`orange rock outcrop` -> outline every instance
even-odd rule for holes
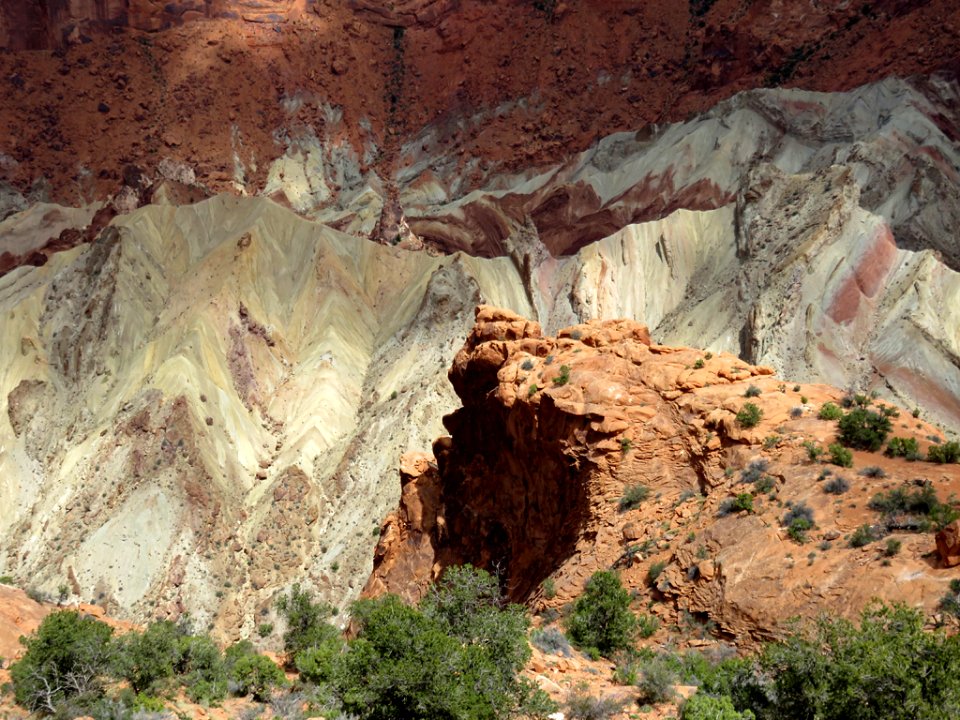
[[[385,521],[366,595],[394,591],[415,602],[446,566],[469,562],[496,571],[509,598],[539,607],[558,606],[575,598],[595,570],[615,568],[637,593],[650,596],[652,610],[668,622],[695,617],[747,642],[772,636],[785,618],[828,610],[853,616],[876,595],[933,611],[955,571],[928,560],[935,543],[931,533],[901,533],[902,552],[885,557],[881,543],[853,549],[846,540],[856,527],[881,521],[868,502],[875,493],[925,476],[943,500],[960,489],[958,467],[906,462],[856,450],[854,471],[809,461],[805,444],[827,445],[835,439],[836,424],[817,418],[817,409],[826,401],[839,401],[844,393],[825,385],[786,385],[767,368],[748,365],[732,355],[657,345],[644,326],[632,321],[593,322],[564,329],[556,338],[544,337],[539,325],[502,309],[480,306],[476,323],[448,374],[463,406],[443,420],[450,434],[434,442],[435,465],[427,455],[406,455],[402,464],[403,497],[399,509]],[[802,502],[811,509],[816,523],[802,544],[789,537],[781,521],[788,507]],[[938,431],[925,423],[896,417],[896,433],[932,438]],[[748,401],[759,406],[763,419],[753,428],[742,427],[735,416]],[[826,477],[845,474],[853,488],[842,498],[824,491]],[[741,493],[752,494],[754,512],[728,513],[724,502]],[[635,507],[624,507],[620,499],[635,485],[645,485],[649,496]],[[765,484],[747,484],[743,470],[760,466]],[[654,563],[663,563],[654,583],[647,576]],[[549,593],[541,584],[551,578]]]

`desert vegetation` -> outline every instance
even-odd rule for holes
[[[333,611],[296,585],[276,604],[287,625],[283,638],[289,671],[297,673],[297,704],[325,717],[388,718],[458,718],[474,720],[511,717],[520,714],[539,718],[554,708],[543,693],[518,676],[530,653],[527,637],[528,620],[521,606],[504,604],[496,577],[467,566],[449,569],[418,607],[409,606],[393,595],[355,602],[351,614],[356,634],[347,641],[329,621]],[[30,712],[60,717],[127,717],[140,710],[157,711],[181,689],[192,701],[215,706],[229,695],[248,696],[256,702],[276,701],[290,683],[282,669],[245,640],[222,651],[209,637],[192,633],[187,625],[163,621],[117,637],[109,625],[72,611],[59,611],[49,615],[35,633],[22,641],[27,652],[10,668],[15,701]]]

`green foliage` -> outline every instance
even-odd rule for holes
[[[751,398],[758,397],[762,392],[760,388],[756,386],[751,384],[744,393],[744,397]]]
[[[868,524],[865,524],[858,527],[851,536],[849,542],[850,546],[856,548],[863,547],[877,539],[875,536],[872,526]]]
[[[652,563],[648,569],[647,576],[647,580],[650,585],[654,585],[659,577],[667,566],[666,561],[659,561]]]
[[[564,705],[565,715],[572,720],[607,720],[620,712],[624,705],[624,701],[614,696],[608,695],[595,697],[589,694],[589,688],[586,683],[582,683],[571,689],[568,694]]]
[[[166,690],[168,683],[176,675],[176,669],[180,662],[180,645],[183,635],[175,623],[168,621],[153,622],[143,633],[130,633],[121,638],[120,643],[119,665],[122,677],[129,681],[131,686],[137,693],[146,692],[153,694]]]
[[[214,704],[225,698],[228,692],[228,677],[227,668],[219,648],[209,637],[204,635],[194,636],[187,635],[180,639],[178,651],[178,661],[175,670],[185,688],[187,696],[194,702],[204,704]]]
[[[530,653],[526,640],[527,620],[520,606],[503,607],[495,577],[469,567],[448,569],[433,594],[424,599],[419,609],[407,606],[397,597],[388,595],[372,600],[361,600],[353,605],[353,620],[359,631],[336,664],[335,684],[345,710],[365,720],[384,720],[401,717],[411,720],[453,719],[476,720],[505,717],[536,704],[543,708],[543,697],[517,678]]]
[[[528,391],[528,397],[532,397],[534,395],[539,391],[539,387],[535,384],[531,384]]]
[[[645,500],[649,497],[650,491],[648,487],[641,484],[626,487],[624,494],[619,501],[619,508],[621,512],[636,508]]]
[[[274,689],[284,687],[287,683],[283,670],[267,657],[255,654],[248,654],[239,658],[233,666],[231,674],[238,687],[238,693],[242,695],[251,695],[254,700],[261,702],[269,701]]]
[[[723,501],[719,507],[718,514],[723,516],[738,512],[745,511],[751,514],[754,510],[753,503],[753,496],[749,493],[739,493],[733,498],[729,498]]]
[[[335,615],[335,609],[327,604],[314,602],[311,592],[294,583],[288,595],[281,595],[276,604],[277,610],[286,621],[286,630],[283,637],[285,650],[295,664],[297,654],[303,651],[317,648],[331,641],[339,640],[339,632],[327,620]]]
[[[20,641],[26,648],[24,656],[10,667],[10,672],[16,702],[29,710],[51,715],[63,700],[81,694],[102,692],[102,678],[107,672],[112,659],[113,646],[111,642],[112,628],[92,618],[70,611],[58,611],[47,616],[34,634],[28,637],[21,637]]]
[[[763,417],[763,412],[757,405],[751,402],[746,402],[736,416],[736,420],[739,425],[744,428],[751,428],[757,425]]]
[[[789,510],[783,518],[782,521],[783,526],[787,528],[788,534],[793,540],[801,544],[806,542],[807,538],[806,533],[815,526],[812,509],[802,502],[788,506]]]
[[[952,464],[960,461],[960,444],[956,441],[952,441],[941,444],[933,444],[928,449],[928,461],[943,464]]]
[[[660,621],[658,617],[654,615],[643,614],[636,618],[637,633],[641,639],[646,639],[654,635],[660,627]]]
[[[838,423],[840,442],[846,446],[874,452],[881,448],[892,428],[891,421],[885,414],[879,413],[861,407],[852,410],[843,416]]]
[[[827,402],[819,409],[818,417],[823,420],[833,421],[841,419],[843,416],[842,410],[835,404],[831,402]]]
[[[742,471],[740,480],[744,483],[755,483],[762,478],[769,466],[768,460],[762,458],[752,462]]]
[[[11,586],[15,585],[15,582],[12,576],[8,575],[0,576],[0,584]]]
[[[871,509],[883,514],[885,524],[888,530],[894,529],[925,532],[933,528],[940,530],[960,516],[957,510],[949,504],[942,503],[932,485],[928,482],[919,487],[900,487],[874,495],[868,505]]]
[[[922,614],[903,605],[886,606],[874,604],[862,612],[859,629],[846,620],[823,618],[812,628],[802,630],[782,643],[768,646],[761,657],[761,665],[771,678],[771,699],[767,707],[753,707],[762,719],[805,720],[809,718],[824,720],[912,720],[918,718],[956,718],[960,705],[960,639],[937,632],[924,632]]]
[[[891,457],[904,457],[910,460],[917,460],[921,457],[917,440],[913,438],[894,437],[889,442],[885,454]]]
[[[580,647],[592,647],[607,655],[615,651],[629,646],[635,631],[636,621],[629,609],[630,597],[615,573],[608,571],[599,571],[588,580],[584,592],[577,601],[568,623],[568,629],[571,639]]]
[[[891,557],[896,556],[900,552],[902,545],[901,541],[893,538],[888,538],[884,551],[884,555],[887,557]]]
[[[268,637],[273,631],[274,627],[273,623],[260,623],[257,628],[257,633],[259,637],[264,638]],[[377,534],[379,535],[379,530],[377,530]]]
[[[704,362],[703,358],[698,358],[696,362],[694,364],[694,369],[702,369],[704,366]]]
[[[848,468],[853,466],[853,457],[852,452],[838,443],[832,443],[827,447],[830,454],[830,462],[835,465]]]
[[[776,482],[773,477],[766,475],[755,483],[754,486],[757,493],[767,493],[773,490],[776,486]]]
[[[737,711],[730,697],[725,695],[718,697],[701,692],[697,692],[683,703],[679,720],[755,720],[755,715],[749,709],[742,712]]]
[[[569,382],[570,378],[570,368],[566,365],[561,365],[559,375],[553,378],[552,382],[557,386],[561,386],[565,385]]]
[[[851,488],[849,483],[844,477],[837,476],[824,484],[823,491],[829,494],[839,495],[847,492]]]
[[[668,659],[662,656],[656,656],[643,663],[639,670],[639,677],[636,683],[639,692],[637,700],[642,704],[656,704],[665,702],[673,698],[675,694],[674,686],[678,680],[676,672]]]
[[[823,447],[812,441],[807,440],[803,442],[803,446],[807,451],[808,459],[812,462],[819,462],[820,457],[823,455],[824,451]]]
[[[530,643],[543,652],[549,654],[560,655],[568,657],[572,655],[570,644],[565,635],[556,627],[550,626],[548,627],[535,629],[531,634]]]

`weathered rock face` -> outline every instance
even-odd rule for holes
[[[850,531],[880,519],[867,505],[872,494],[902,484],[914,487],[922,474],[943,500],[960,487],[960,469],[855,452],[855,467],[874,466],[877,470],[855,476],[850,493],[841,500],[823,490],[828,471],[807,459],[803,442],[831,443],[836,425],[815,417],[821,402],[838,400],[841,393],[825,385],[785,385],[767,368],[747,365],[733,356],[652,344],[644,327],[629,321],[592,322],[564,329],[557,338],[542,337],[539,326],[507,311],[480,306],[475,327],[454,362],[449,377],[464,405],[444,421],[451,435],[435,442],[436,469],[424,455],[408,459],[401,508],[385,521],[366,593],[398,592],[413,600],[449,565],[469,562],[497,571],[510,598],[557,606],[577,596],[585,579],[597,569],[619,568],[628,587],[662,602],[649,605],[666,622],[699,617],[744,642],[775,636],[783,619],[825,611],[853,616],[874,597],[907,602],[932,613],[954,572],[927,562],[935,541],[932,534],[898,534],[903,550],[885,562],[876,545],[854,550],[845,543]],[[792,540],[780,522],[790,505],[808,505],[816,523],[803,544]],[[763,416],[756,428],[742,428],[735,418],[747,389]],[[898,421],[897,434],[916,435],[923,444],[934,431],[925,423]],[[742,492],[751,495],[754,511],[729,514],[723,504]],[[645,485],[648,495],[633,508],[619,502],[628,488]],[[664,568],[651,587],[646,575],[656,561]],[[545,578],[551,577],[553,597],[538,590]],[[741,477],[750,466],[757,468],[757,482]]]
[[[307,7],[315,4],[315,0],[161,0],[4,0],[0,5],[0,47],[14,50],[54,48],[69,42],[77,42],[81,34],[108,27],[125,27],[145,31],[155,31],[202,18],[233,18],[250,22],[280,24],[300,15]]]

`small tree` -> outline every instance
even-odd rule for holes
[[[239,693],[243,695],[252,695],[253,699],[260,702],[269,701],[274,688],[285,686],[287,681],[282,669],[265,656],[254,654],[242,656],[233,667],[232,675],[237,684]]]
[[[47,714],[56,712],[58,703],[70,697],[103,690],[101,679],[107,671],[112,659],[112,628],[90,617],[84,617],[73,611],[60,611],[48,615],[34,634],[28,637],[21,637],[20,642],[27,648],[24,656],[10,668],[16,702],[29,710]]]
[[[121,639],[118,665],[121,674],[131,685],[136,692],[156,691],[161,684],[172,679],[181,663],[181,642],[184,636],[176,624],[170,621],[153,622],[143,633],[130,633]]]
[[[297,583],[292,586],[289,595],[282,595],[276,603],[277,609],[286,620],[286,630],[283,637],[285,649],[289,655],[289,662],[295,665],[297,655],[305,650],[315,649],[333,642],[338,643],[341,634],[327,620],[335,615],[335,609],[327,604],[314,602],[311,593],[303,588]]]
[[[588,580],[584,592],[577,601],[568,624],[569,636],[579,646],[585,648],[595,648],[604,654],[628,647],[631,642],[635,628],[635,619],[629,609],[630,599],[628,592],[624,589],[617,574],[609,571],[599,571]]]

